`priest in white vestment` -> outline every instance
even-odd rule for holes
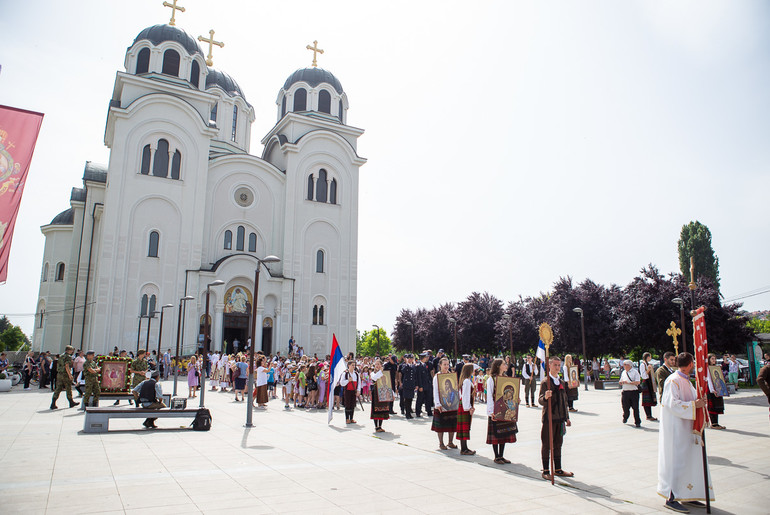
[[[698,503],[705,500],[703,460],[699,434],[693,432],[693,424],[697,411],[706,405],[706,399],[697,399],[697,393],[690,381],[690,374],[694,366],[693,356],[688,353],[682,353],[676,358],[679,369],[666,379],[661,402],[658,467],[658,483],[657,492],[667,500],[666,507],[675,511],[685,513],[689,512],[679,502]],[[710,500],[714,501],[714,493],[709,474],[709,492]]]

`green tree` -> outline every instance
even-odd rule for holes
[[[27,345],[28,341],[27,337],[24,334],[20,327],[11,324],[7,329],[0,334],[0,351],[13,351],[22,350]]]
[[[755,332],[753,333],[770,333],[770,320],[763,320],[758,318],[754,318],[747,322],[747,326]]]
[[[680,269],[683,277],[692,281],[697,281],[697,276],[707,276],[719,290],[720,286],[719,271],[719,261],[713,250],[711,233],[707,226],[695,221],[683,226],[678,243],[678,249]],[[694,257],[695,278],[690,278],[690,257]]]
[[[366,331],[357,333],[356,346],[356,356],[380,356],[391,353],[393,349],[390,338],[387,336],[387,332],[382,328],[379,328],[379,343],[378,340],[378,330]]]

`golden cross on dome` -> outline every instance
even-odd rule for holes
[[[215,45],[223,49],[225,43],[219,42],[214,40],[214,34],[215,32],[212,28],[209,32],[209,38],[204,38],[203,36],[199,36],[198,39],[199,41],[209,43],[209,48],[206,63],[209,66],[213,66],[213,54],[212,52],[214,44]]]
[[[313,67],[317,67],[317,55],[318,53],[323,54],[324,50],[317,47],[317,40],[314,40],[312,48],[310,45],[306,45],[306,49],[313,51],[314,53],[312,64]]]
[[[176,11],[185,12],[186,9],[182,6],[177,6],[177,0],[172,0],[172,4],[166,1],[163,2],[163,6],[172,8],[172,13],[169,25],[175,26],[175,17]]]
[[[678,343],[677,336],[681,334],[681,329],[677,328],[675,322],[672,321],[670,324],[670,328],[665,333],[672,337],[676,354],[678,355]]]

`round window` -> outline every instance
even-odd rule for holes
[[[234,199],[237,204],[242,207],[247,207],[251,206],[254,201],[254,194],[249,188],[245,187],[240,187],[235,190]]]

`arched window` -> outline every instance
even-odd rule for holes
[[[143,147],[141,164],[140,173],[144,175],[148,175],[150,170],[151,158],[151,148],[149,144],[148,144]]]
[[[327,174],[326,170],[322,169],[319,172],[319,176],[316,185],[316,201],[321,202],[327,202]]]
[[[227,250],[231,250],[232,248],[232,231],[228,230],[225,231],[224,240],[224,249]]]
[[[297,112],[298,111],[305,111],[307,108],[307,93],[305,89],[300,88],[295,91],[294,96],[294,106],[293,111]]]
[[[307,193],[307,200],[313,200],[314,196],[314,174],[313,176],[312,174],[308,176]]]
[[[233,119],[232,128],[231,141],[236,142],[237,130],[237,129],[238,107],[234,105],[233,110]]]
[[[323,273],[324,271],[324,251],[320,249],[317,251],[316,260],[316,272],[319,273]]]
[[[140,74],[147,73],[149,69],[150,52],[149,48],[143,48],[138,54],[137,59],[136,74]]]
[[[49,269],[49,264],[46,262],[44,265],[42,278],[42,282],[46,282],[48,281]]]
[[[331,184],[330,182],[329,198],[329,202],[332,204],[336,204],[337,196],[337,183],[336,179],[332,179]]]
[[[140,316],[146,316],[147,314],[148,302],[148,296],[149,295],[145,294],[141,297],[140,312]]]
[[[155,313],[156,303],[156,295],[153,294],[150,298],[149,300],[149,304],[147,316],[154,317]]]
[[[181,152],[177,149],[174,154],[172,159],[171,170],[171,179],[176,179],[177,181],[180,177],[181,159]]]
[[[236,250],[240,251],[244,251],[244,246],[245,230],[243,226],[239,226],[237,229],[236,236]]]
[[[154,157],[153,168],[153,175],[159,177],[168,177],[169,145],[168,141],[164,139],[160,139],[158,142]]]
[[[318,320],[318,325],[324,325],[324,307],[322,304],[319,308],[318,313],[319,311]]]
[[[318,111],[326,113],[331,114],[331,97],[330,93],[326,90],[321,90],[319,94],[319,104]]]
[[[156,231],[151,231],[149,235],[148,257],[158,257],[159,239],[159,233]]]
[[[210,121],[212,121],[216,122],[217,118],[217,109],[218,103],[215,103],[211,111],[210,116]]]
[[[56,271],[55,281],[63,281],[64,279],[65,267],[65,263],[61,262],[57,264]]]
[[[180,60],[180,56],[174,49],[169,49],[164,52],[163,58],[162,71],[163,75],[164,74],[175,76],[179,75]]]
[[[282,100],[281,114],[281,118],[283,118],[285,116],[286,112],[286,97],[285,94]]]
[[[190,80],[191,84],[197,88],[199,86],[200,72],[200,67],[199,63],[194,59],[191,66],[191,73]]]
[[[341,122],[343,121],[343,105],[341,99],[338,104],[338,116]]]
[[[248,251],[251,252],[256,252],[256,249],[257,237],[255,233],[250,233],[249,238],[248,247]]]
[[[318,325],[318,305],[314,305],[313,310],[312,325]]]

